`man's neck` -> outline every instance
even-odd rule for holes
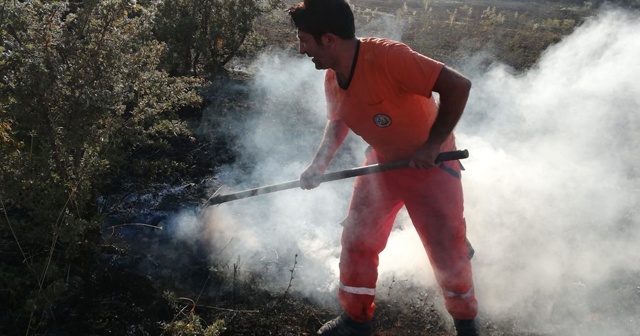
[[[338,60],[337,65],[333,69],[336,73],[339,81],[345,81],[349,78],[353,64],[355,61],[354,57],[357,49],[358,39],[351,40],[341,41],[342,44],[339,49]]]

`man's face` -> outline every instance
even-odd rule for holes
[[[312,61],[314,62],[316,69],[327,69],[331,67],[332,63],[332,59],[331,55],[330,50],[326,44],[318,44],[314,37],[311,34],[298,30],[299,48],[300,54],[305,54],[310,57],[312,57]]]

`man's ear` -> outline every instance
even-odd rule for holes
[[[323,35],[322,34],[321,38],[323,45],[328,46],[334,46],[338,38],[337,36],[331,33],[327,33]]]

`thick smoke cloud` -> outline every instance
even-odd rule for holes
[[[640,114],[640,22],[638,15],[610,8],[589,20],[572,34],[547,50],[533,69],[520,74],[497,62],[485,69],[479,56],[458,68],[472,79],[474,85],[466,113],[457,130],[459,148],[468,148],[472,156],[463,163],[467,169],[463,177],[469,238],[477,251],[473,263],[482,319],[509,320],[516,331],[560,335],[630,335],[638,333],[640,270],[639,180],[638,159]],[[203,238],[209,240],[216,258],[240,263],[245,273],[264,272],[272,282],[273,289],[285,291],[291,274],[288,270],[297,262],[292,289],[312,296],[335,301],[340,234],[353,180],[326,183],[313,191],[291,190],[246,199],[208,208]],[[273,51],[260,57],[252,67],[258,72],[250,90],[259,107],[257,117],[237,127],[229,120],[229,129],[243,130],[236,145],[242,155],[239,166],[226,167],[217,179],[238,190],[297,179],[314,154],[325,123],[322,72],[315,70],[309,59]],[[435,284],[421,245],[405,213],[400,214],[388,246],[381,256],[379,289],[399,279],[425,288]],[[361,164],[365,143],[351,135],[329,170],[343,169]]]
[[[515,75],[505,66],[497,64],[485,72],[473,74],[474,88],[469,104],[469,117],[460,126],[460,142],[474,154],[467,162],[468,172],[465,179],[469,233],[479,252],[475,267],[479,296],[486,313],[497,316],[521,316],[523,324],[555,320],[562,329],[557,334],[568,334],[569,330],[580,330],[580,335],[631,335],[640,316],[637,307],[629,311],[615,305],[638,300],[639,243],[638,206],[639,177],[637,152],[640,138],[636,130],[640,122],[640,86],[636,82],[640,72],[640,24],[638,16],[612,9],[600,13],[558,44],[549,48],[534,68],[525,74]],[[588,318],[612,314],[611,320],[601,326]],[[473,73],[471,64],[466,70]]]

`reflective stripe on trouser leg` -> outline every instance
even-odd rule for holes
[[[416,171],[411,173],[412,176],[395,176],[399,192],[403,192],[402,196],[409,214],[427,252],[437,281],[443,292],[446,308],[452,317],[465,320],[474,318],[477,314],[477,303],[473,289],[472,270],[469,258],[470,250],[466,238],[466,224],[463,215],[463,197],[461,181],[447,171],[440,169],[431,169],[426,171]],[[452,162],[448,162],[449,167],[459,171],[459,166]]]
[[[345,221],[342,236],[342,249],[340,259],[340,276],[341,286],[339,290],[339,298],[345,312],[351,319],[361,322],[369,320],[373,317],[375,306],[374,302],[375,290],[378,274],[377,270],[379,259],[379,254],[385,247],[395,219],[396,215],[403,205],[399,199],[392,197],[391,193],[385,191],[386,186],[381,183],[380,175],[387,173],[356,177],[355,184],[348,215]]]
[[[375,296],[375,288],[357,287],[355,287],[347,286],[342,283],[340,283],[339,289],[343,291],[348,293],[360,295],[366,295]]]
[[[375,309],[375,305],[374,301],[375,295],[375,288],[359,287],[355,287],[344,285],[341,281],[339,289],[339,296],[340,302],[346,314],[352,319],[359,322],[364,322],[370,320],[373,316]]]
[[[459,293],[448,291],[443,289],[443,295],[447,297],[463,299],[463,300],[466,299],[470,298],[474,294],[473,287],[470,290],[465,293]]]

